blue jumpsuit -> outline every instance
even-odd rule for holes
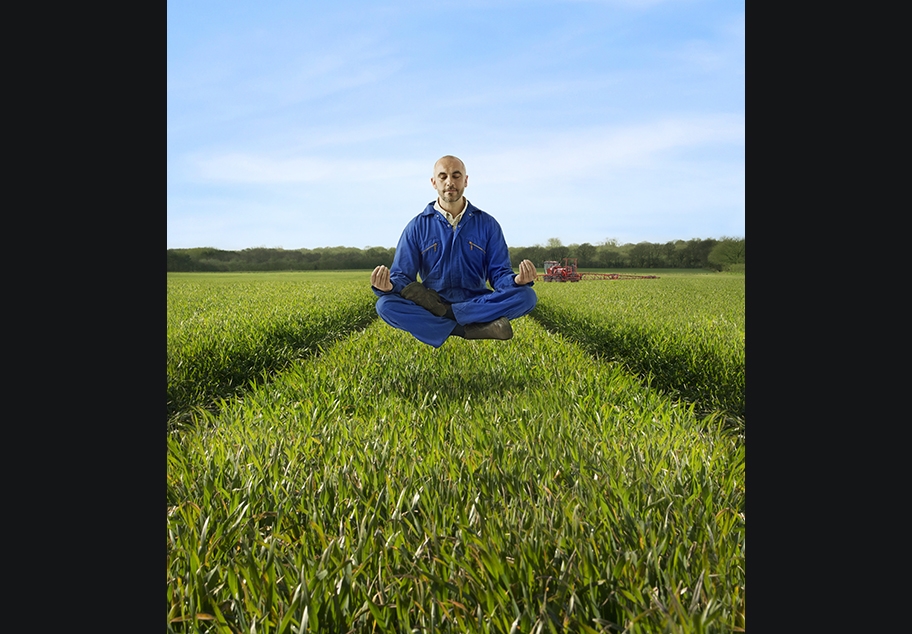
[[[384,292],[372,287],[378,298],[376,309],[379,316],[391,326],[407,331],[419,340],[436,348],[442,345],[458,325],[489,322],[503,316],[513,320],[529,313],[536,306],[537,296],[531,285],[515,285],[515,273],[510,265],[509,251],[500,226],[492,216],[468,202],[462,219],[454,230],[431,201],[422,212],[407,224],[399,240],[390,272],[392,290]],[[415,280],[419,274],[423,284],[439,293],[445,302],[451,304],[456,320],[438,316],[399,295],[403,288]]]

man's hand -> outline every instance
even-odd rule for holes
[[[379,265],[372,271],[371,278],[371,285],[381,291],[386,292],[390,291],[394,288],[390,280],[390,271],[385,265]]]
[[[515,276],[514,280],[517,285],[524,285],[534,281],[538,275],[534,264],[530,260],[526,259],[521,262],[519,267],[520,271],[518,275]]]

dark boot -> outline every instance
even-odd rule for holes
[[[417,281],[409,284],[401,291],[400,295],[404,298],[409,300],[431,312],[435,315],[441,317],[446,315],[448,305],[444,303],[439,294],[432,289],[427,288],[421,283]]]
[[[507,340],[511,339],[513,335],[512,328],[509,321],[506,317],[502,317],[490,322],[465,325],[465,331],[464,338],[477,340],[480,339],[488,339]]]

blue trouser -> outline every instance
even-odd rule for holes
[[[445,317],[438,317],[424,308],[396,294],[383,295],[379,297],[376,306],[377,313],[386,323],[395,328],[407,331],[417,339],[436,348],[440,347],[458,325],[490,322],[503,316],[513,320],[530,313],[537,303],[537,295],[531,287],[524,285],[491,292],[464,302],[451,304],[456,321]]]

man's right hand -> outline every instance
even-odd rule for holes
[[[386,292],[390,291],[394,288],[390,280],[390,271],[385,265],[379,265],[372,271],[371,278],[371,285],[381,291]]]

